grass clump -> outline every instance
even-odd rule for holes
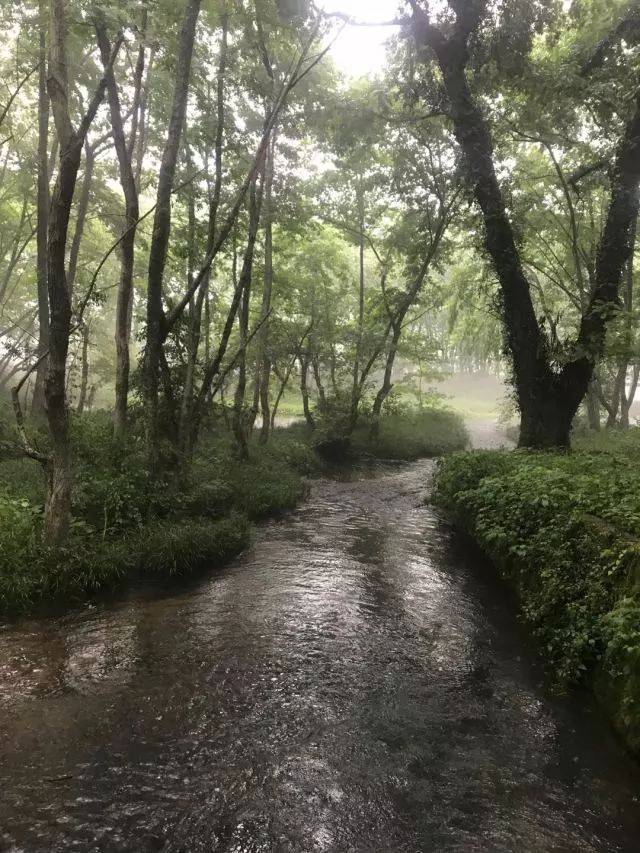
[[[465,448],[469,443],[469,437],[462,416],[445,406],[442,401],[434,398],[432,405],[418,408],[405,403],[401,395],[390,395],[385,404],[375,431],[370,403],[366,401],[362,403],[360,415],[354,430],[352,426],[349,397],[332,397],[327,399],[324,410],[318,412],[318,423],[313,438],[314,445],[322,456],[331,460],[347,460],[360,457],[372,457],[380,459],[409,461],[421,458],[438,456]]]
[[[250,529],[246,517],[236,514],[216,521],[156,522],[113,539],[93,541],[89,538],[74,534],[65,548],[46,548],[34,539],[16,561],[3,560],[0,564],[0,612],[11,613],[25,612],[39,605],[61,602],[74,603],[101,592],[114,589],[133,579],[145,577],[159,577],[186,576],[207,567],[220,565],[239,553],[249,542]]]
[[[352,443],[355,453],[366,453],[382,459],[412,460],[420,458],[440,456],[462,449],[468,445],[469,439],[462,417],[456,413],[446,408],[434,408],[387,415],[381,418],[378,436],[371,437],[369,425],[365,423],[355,432]]]
[[[640,680],[637,673],[640,656],[640,481],[636,460],[640,445],[640,430],[633,430],[626,435],[584,440],[573,454],[489,451],[458,454],[440,462],[436,483],[436,498],[473,536],[519,592],[524,616],[537,639],[555,684],[564,688],[584,681],[595,687],[630,745],[640,750]]]

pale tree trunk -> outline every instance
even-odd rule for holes
[[[613,384],[611,399],[608,406],[606,407],[607,413],[607,420],[606,424],[607,428],[613,428],[617,423],[620,410],[620,406],[626,380],[626,363],[617,369]]]
[[[600,431],[601,427],[600,416],[600,407],[597,388],[595,379],[592,379],[589,385],[586,398],[588,423],[591,430]]]
[[[258,190],[255,178],[249,190],[249,227],[242,267],[238,282],[235,288],[216,354],[204,368],[201,387],[195,400],[192,414],[190,440],[190,453],[193,449],[197,441],[206,403],[213,390],[214,381],[218,378],[237,316],[243,301],[243,295],[247,293],[247,302],[250,297],[256,241],[259,228],[263,192]],[[245,339],[242,345],[241,357],[250,339],[245,331]]]
[[[418,273],[396,308],[394,310],[387,302],[385,286],[387,272],[383,269],[381,280],[381,287],[389,319],[387,334],[392,333],[386,359],[382,385],[376,395],[373,406],[370,433],[372,438],[377,438],[379,434],[380,420],[383,404],[393,388],[393,370],[406,315],[420,294],[432,263],[438,252],[449,221],[452,208],[458,195],[456,189],[448,203],[441,202],[438,219],[434,229],[431,233],[431,241]],[[422,398],[422,376],[420,382],[420,406]]]
[[[633,404],[637,390],[640,377],[640,364],[633,364],[631,384],[628,394],[625,394],[624,398],[621,402],[620,424],[624,429],[628,429],[630,425],[630,410]]]
[[[315,350],[312,356],[311,363],[314,380],[316,386],[318,398],[318,408],[321,413],[327,412],[327,403],[326,394],[323,382],[319,360]]]
[[[76,220],[69,256],[67,275],[67,285],[69,292],[69,297],[72,301],[80,249],[82,242],[88,209],[95,165],[95,154],[92,148],[85,139],[85,169],[81,187],[80,197],[78,202]]]
[[[280,374],[274,367],[274,371],[280,381],[280,387],[273,405],[271,415],[271,430],[275,429],[275,424],[278,408],[282,397],[286,389],[296,363],[299,359],[302,351],[302,347],[305,341],[310,334],[313,328],[313,319],[311,323],[304,332],[301,338],[295,347],[294,353],[283,374]]]
[[[338,396],[339,391],[337,379],[337,359],[335,343],[332,342],[330,350],[330,360],[329,367],[331,387],[334,397]]]
[[[634,334],[633,319],[634,295],[634,254],[637,235],[637,215],[632,225],[632,249],[628,260],[624,293],[624,304],[626,313],[625,322],[625,346],[628,354],[632,351]],[[624,360],[624,379],[620,387],[620,426],[625,429],[629,428],[629,415],[637,388],[639,371],[637,363],[633,367],[631,387],[628,393],[626,385],[629,362],[629,355]]]
[[[308,334],[309,336],[309,346],[311,357],[311,366],[317,391],[319,412],[323,414],[327,412],[327,399],[321,372],[318,335],[316,331],[318,324],[318,310],[316,296],[316,289],[315,282],[312,282],[310,291],[311,313],[311,322],[302,340],[298,346],[298,352]]]
[[[187,465],[186,453],[188,449],[194,390],[201,330],[203,301],[206,292],[204,284],[190,302],[186,314],[187,327],[186,366],[184,384],[180,407],[180,415],[178,431],[178,455],[182,462],[183,474],[186,475]],[[187,240],[188,269],[187,276],[190,287],[193,281],[195,262],[195,236],[196,222],[195,197],[191,185],[187,190],[188,233]],[[187,141],[185,145],[185,158],[189,174],[193,167],[190,148]]]
[[[371,436],[376,439],[379,435],[380,419],[383,405],[393,387],[393,368],[396,355],[401,334],[401,325],[397,322],[394,327],[392,336],[385,364],[383,382],[376,395],[372,409]]]
[[[142,89],[140,99],[139,118],[137,126],[137,137],[133,146],[132,156],[135,163],[134,170],[135,185],[139,193],[140,189],[143,163],[147,145],[147,129],[149,105],[149,94],[150,82],[155,56],[155,47],[151,46],[149,53],[149,59],[144,83]]]
[[[84,323],[82,327],[82,342],[81,365],[81,377],[78,402],[77,407],[77,414],[82,415],[84,411],[87,399],[89,371],[89,354],[88,356],[90,337],[88,324]]]
[[[304,351],[300,357],[300,386],[304,415],[306,422],[310,429],[314,430],[316,427],[316,423],[311,411],[308,387],[308,372],[311,359],[308,351]]]
[[[129,138],[126,143],[126,151],[128,160],[132,165],[138,134],[138,129],[143,120],[142,114],[143,80],[145,68],[146,52],[146,41],[148,17],[146,2],[142,2],[141,19],[139,30],[139,38],[138,53],[134,70],[133,87],[132,117]]]
[[[189,339],[187,353],[187,366],[181,408],[179,431],[179,452],[186,466],[190,453],[190,439],[194,400],[197,362],[202,332],[203,307],[208,304],[210,277],[211,271],[209,268],[197,292],[191,300],[189,306]],[[217,77],[216,94],[215,178],[209,206],[209,218],[206,251],[207,255],[213,248],[217,234],[218,211],[221,197],[223,172],[222,156],[223,152],[225,111],[224,104],[228,41],[228,18],[225,7],[222,17],[222,33]],[[194,263],[195,201],[192,190],[189,191],[189,201],[190,268],[188,276],[190,289],[192,288],[195,269]],[[187,166],[192,170],[190,152],[187,145]],[[234,253],[234,271],[237,258]],[[206,355],[205,364],[210,359]]]
[[[125,219],[120,246],[121,263],[116,305],[115,326],[116,364],[114,422],[114,436],[121,440],[126,435],[130,364],[129,346],[131,331],[135,253],[136,226],[139,215],[138,191],[132,166],[131,155],[135,141],[135,129],[128,145],[125,135],[119,94],[113,69],[107,69],[111,48],[103,16],[98,12],[95,22],[96,35],[103,65],[106,69],[107,91],[114,145],[118,160],[120,181],[125,201]],[[144,65],[144,27],[135,75],[134,103],[139,103]],[[137,110],[134,108],[134,121],[137,127]],[[146,25],[146,8],[143,14],[143,20]]]
[[[245,409],[245,401],[247,378],[247,366],[246,349],[248,337],[250,297],[250,286],[243,291],[239,317],[239,342],[241,351],[238,363],[238,374],[236,387],[234,395],[234,404],[232,420],[232,428],[236,442],[238,457],[243,461],[249,460],[249,452],[248,435],[249,427],[247,413]]]
[[[273,222],[274,218],[273,203],[273,193],[274,165],[276,138],[274,130],[267,152],[265,171],[264,212],[264,230],[265,234],[263,295],[261,313],[261,318],[263,322],[259,337],[258,357],[259,367],[259,395],[262,420],[260,435],[260,441],[264,443],[268,442],[270,431],[270,399],[269,395],[270,385],[271,363],[269,348],[269,334],[267,318],[271,308],[273,281]]]
[[[359,233],[359,277],[358,300],[358,312],[356,350],[353,367],[353,375],[350,412],[349,419],[349,432],[353,431],[357,425],[362,387],[360,372],[360,363],[362,356],[365,302],[365,204],[363,180],[361,175],[358,180],[357,193],[358,227]]]
[[[49,100],[46,88],[46,46],[47,14],[45,0],[39,0],[39,62],[38,109],[38,161],[37,184],[37,288],[38,310],[38,358],[48,351],[49,345],[49,311],[47,281],[47,243],[49,200],[48,132],[49,120]],[[41,359],[37,369],[32,404],[32,412],[36,414],[44,410],[44,385],[47,369],[47,359]]]

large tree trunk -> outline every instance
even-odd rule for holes
[[[52,446],[51,458],[47,466],[44,523],[43,529],[45,541],[52,545],[65,540],[70,528],[72,476],[68,415],[66,396],[66,365],[70,334],[71,304],[66,275],[65,258],[69,219],[81,156],[83,140],[72,128],[68,110],[67,94],[66,13],[64,0],[52,0],[50,14],[51,36],[51,58],[48,85],[60,146],[59,172],[52,195],[48,227],[48,295],[50,311],[49,355],[45,389],[46,410]]]
[[[570,441],[570,435],[575,409],[566,406],[549,394],[541,397],[538,406],[521,408],[521,417],[519,446],[541,449],[568,448]]]
[[[71,519],[72,462],[66,394],[66,366],[70,335],[71,303],[65,264],[65,259],[70,215],[84,141],[104,94],[105,80],[101,81],[77,130],[73,127],[69,113],[66,41],[67,29],[65,0],[51,0],[50,15],[51,38],[50,45],[50,71],[47,84],[59,142],[60,157],[58,174],[52,195],[49,216],[47,253],[47,279],[50,316],[48,369],[45,384],[45,401],[52,449],[47,468],[43,533],[46,543],[56,544],[64,541],[68,535]]]
[[[37,288],[38,310],[38,346],[37,351],[39,359],[49,349],[49,312],[47,278],[47,244],[49,201],[48,131],[49,119],[49,100],[46,88],[46,43],[47,17],[45,0],[39,0],[39,63],[38,108],[38,164],[37,187]],[[47,369],[47,359],[42,359],[37,366],[32,406],[32,413],[40,413],[44,408],[44,385]]]
[[[507,341],[513,364],[513,374],[521,416],[520,446],[568,446],[570,426],[575,410],[564,413],[554,411],[556,406],[563,407],[556,379],[549,366],[547,342],[538,325],[526,278],[495,172],[492,156],[492,143],[488,127],[470,92],[463,64],[456,50],[446,50],[438,56],[451,106],[456,136],[465,156],[472,180],[476,199],[484,217],[486,247],[493,261],[501,286]]]
[[[447,94],[456,137],[462,150],[485,225],[485,242],[500,283],[507,344],[512,359],[514,382],[521,414],[520,445],[544,448],[569,445],[571,422],[587,390],[595,364],[602,353],[607,322],[615,308],[623,268],[629,256],[631,224],[638,208],[638,184],[640,180],[640,99],[636,99],[634,114],[627,124],[616,157],[610,207],[596,261],[595,288],[582,320],[574,359],[558,374],[552,369],[546,339],[537,322],[529,287],[494,168],[492,140],[488,126],[470,91],[465,70],[469,57],[467,42],[480,23],[481,5],[455,4],[456,20],[448,37],[432,24],[416,2],[412,2],[416,37],[420,46],[431,48],[436,54]]]
[[[160,452],[159,398],[160,375],[166,320],[163,305],[163,282],[168,250],[171,225],[171,197],[187,104],[190,75],[197,21],[202,0],[188,0],[181,32],[176,65],[176,72],[170,120],[159,173],[157,194],[148,270],[147,301],[147,336],[143,366],[143,380],[146,417],[148,462],[150,471],[154,473],[158,472]]]
[[[48,225],[48,238],[47,275],[50,317],[48,369],[45,384],[46,409],[52,447],[51,458],[47,466],[43,533],[45,541],[50,544],[60,543],[66,539],[70,527],[72,476],[68,415],[65,386],[66,380],[66,363],[70,336],[71,302],[66,277],[65,258],[69,219],[81,156],[83,140],[72,129],[67,102],[66,10],[64,0],[52,0],[50,12],[51,39],[50,52],[51,59],[48,86],[59,140],[60,156],[59,171],[52,195]]]
[[[131,332],[136,226],[139,215],[138,192],[132,166],[131,155],[135,141],[134,131],[128,146],[125,135],[119,95],[114,73],[108,66],[111,48],[103,16],[98,12],[95,24],[97,39],[103,65],[106,69],[107,90],[114,144],[118,160],[120,181],[125,201],[125,219],[120,246],[121,263],[116,306],[115,326],[116,366],[114,420],[114,436],[121,440],[126,435],[130,363],[129,345]],[[139,103],[144,63],[144,47],[142,43],[136,68],[134,100]],[[134,109],[134,119],[138,113]],[[143,16],[146,22],[146,9]]]

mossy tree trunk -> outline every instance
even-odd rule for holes
[[[417,0],[412,0],[415,41],[426,54],[435,54],[448,98],[455,134],[462,151],[477,203],[482,213],[485,229],[485,244],[500,283],[506,340],[513,367],[513,378],[522,420],[520,446],[542,447],[568,447],[572,420],[587,391],[595,366],[603,351],[607,324],[616,309],[622,273],[632,248],[631,228],[638,212],[638,185],[640,181],[640,91],[636,96],[633,110],[620,140],[614,164],[610,203],[596,259],[593,290],[582,317],[572,359],[558,372],[552,367],[547,339],[537,321],[529,286],[493,163],[493,143],[488,125],[470,90],[466,71],[470,56],[468,42],[478,32],[484,11],[483,3],[454,4],[455,19],[447,34],[435,26]]]

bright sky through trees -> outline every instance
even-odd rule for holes
[[[371,74],[382,67],[385,55],[385,42],[397,31],[397,27],[367,27],[347,25],[331,50],[331,55],[338,68],[346,74],[354,77]],[[383,22],[391,20],[398,14],[399,0],[345,0],[321,0],[319,5],[328,12],[339,12],[362,22]]]

